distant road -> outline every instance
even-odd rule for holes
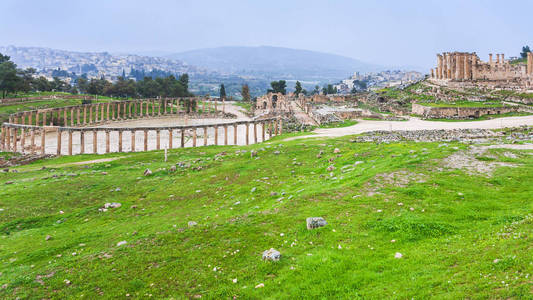
[[[523,116],[519,117],[509,117],[478,121],[451,122],[439,121],[427,121],[412,117],[407,121],[381,121],[359,120],[357,124],[352,126],[341,128],[332,128],[324,129],[320,128],[313,131],[313,135],[300,136],[285,139],[290,140],[307,138],[326,137],[338,137],[358,134],[375,131],[396,131],[435,130],[471,129],[495,129],[511,127],[517,127],[525,125],[533,126],[533,116]]]

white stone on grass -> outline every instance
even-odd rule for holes
[[[279,261],[279,260],[281,257],[281,253],[273,248],[270,248],[270,249],[263,252],[262,257],[263,260]]]
[[[326,220],[324,218],[320,217],[310,217],[306,219],[307,228],[308,230],[317,228],[322,227],[328,224]]]

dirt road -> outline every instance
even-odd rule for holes
[[[358,124],[352,126],[341,128],[332,128],[324,129],[320,128],[313,131],[314,135],[299,136],[286,139],[287,140],[321,137],[338,137],[376,131],[394,131],[437,130],[468,129],[496,129],[510,127],[516,127],[524,125],[533,126],[533,116],[523,116],[521,117],[510,117],[479,121],[450,122],[434,121],[427,121],[412,117],[407,121],[380,121],[358,120]]]

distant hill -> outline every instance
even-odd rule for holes
[[[191,65],[228,74],[238,74],[242,76],[250,76],[273,79],[292,79],[316,81],[336,81],[347,77],[355,72],[361,72],[378,71],[386,68],[370,64],[351,58],[338,55],[304,50],[265,46],[259,47],[221,47],[195,50],[178,53],[166,56],[170,58],[179,60]]]

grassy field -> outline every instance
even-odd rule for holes
[[[328,298],[332,299],[483,298],[531,298],[533,267],[533,154],[516,150],[494,149],[473,159],[481,163],[505,162],[515,166],[497,168],[493,174],[472,174],[460,169],[441,169],[448,156],[466,151],[467,145],[456,143],[393,143],[389,144],[351,143],[348,138],[283,142],[279,136],[270,143],[243,147],[228,146],[170,150],[167,163],[161,151],[129,154],[87,155],[49,159],[16,168],[17,173],[0,173],[0,299],[131,298],[277,299]],[[329,225],[310,231],[306,229],[305,218],[322,215]],[[278,249],[283,256],[279,262],[262,262],[261,253],[270,248]],[[96,159],[117,159],[112,161],[79,165],[73,163]],[[100,211],[104,203],[119,202],[121,207]],[[142,176],[146,167],[153,171],[152,176]],[[258,150],[258,157],[251,157],[250,150]],[[168,170],[178,163],[176,173]],[[197,222],[196,226],[188,226],[189,221]]]
[[[457,101],[455,102],[418,102],[416,103],[424,106],[437,107],[489,107],[493,108],[492,107],[496,108],[505,106],[503,104],[499,102],[484,102],[462,101]]]
[[[319,128],[339,128],[352,126],[357,124],[358,122],[355,120],[345,120],[341,122],[335,122],[321,125]]]
[[[502,118],[506,117],[527,116],[532,115],[531,113],[523,112],[510,112],[508,113],[492,115],[484,115],[478,118],[472,119],[448,119],[442,118],[444,119],[435,118],[431,119],[427,119],[425,120],[432,121],[453,122],[461,122],[468,121],[466,122],[473,121],[471,122],[486,120]]]

